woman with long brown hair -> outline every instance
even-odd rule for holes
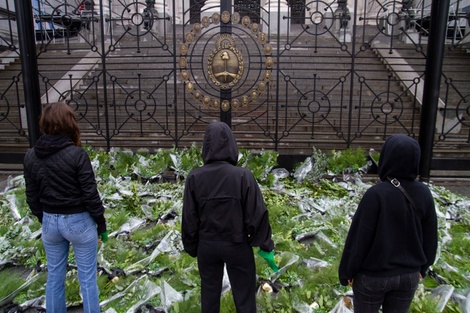
[[[40,120],[40,129],[43,135],[39,138],[35,146],[26,153],[24,161],[24,174],[26,186],[27,202],[32,212],[42,224],[42,239],[46,253],[48,277],[46,285],[46,312],[62,313],[67,312],[65,294],[65,283],[70,243],[74,251],[83,302],[84,312],[100,312],[98,291],[96,274],[97,270],[97,255],[98,235],[102,241],[107,241],[106,221],[104,215],[104,208],[98,191],[94,174],[89,157],[86,152],[81,146],[79,127],[73,109],[65,103],[58,102],[45,105]]]

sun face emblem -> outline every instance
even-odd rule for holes
[[[244,68],[243,57],[236,47],[233,37],[227,34],[223,34],[216,40],[216,47],[210,55],[208,59],[208,73],[211,81],[218,87],[223,90],[227,90],[232,88],[239,82],[242,77]]]

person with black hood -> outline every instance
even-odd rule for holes
[[[355,313],[377,313],[382,306],[382,312],[404,313],[408,311],[420,280],[425,276],[428,268],[434,263],[438,243],[437,221],[434,200],[428,187],[417,179],[421,152],[418,142],[412,138],[402,134],[392,136],[386,140],[380,153],[378,171],[381,182],[369,188],[363,196],[354,215],[346,240],[339,268],[339,280],[342,285],[352,285],[354,297],[353,301]],[[400,189],[404,189],[411,199],[411,203]]]
[[[274,260],[272,234],[267,211],[258,183],[248,169],[236,166],[238,159],[238,147],[232,132],[228,125],[222,122],[213,122],[206,128],[202,151],[204,165],[190,172],[185,183],[182,219],[182,241],[186,252],[197,259],[201,282],[201,308],[203,313],[215,313],[220,311],[220,303],[224,266],[226,266],[237,313],[256,313],[256,270],[252,247],[259,247],[259,253],[274,271],[278,270]]]
[[[46,285],[46,312],[66,313],[65,281],[68,263],[69,245],[73,247],[83,303],[83,312],[88,313],[100,313],[99,294],[97,283],[97,257],[98,235],[103,243],[108,237],[103,205],[99,194],[90,160],[86,152],[81,146],[80,133],[73,109],[65,103],[58,102],[45,105],[40,120],[40,129],[43,134],[38,140],[35,146],[26,153],[24,160],[24,175],[26,187],[26,200],[32,212],[42,224],[42,239],[46,254],[48,275]]]

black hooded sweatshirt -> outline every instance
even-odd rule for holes
[[[26,188],[26,200],[32,212],[42,222],[43,212],[54,214],[74,214],[88,211],[97,223],[98,233],[106,232],[106,222],[104,216],[104,208],[97,187],[93,169],[88,155],[84,149],[74,145],[70,138],[62,136],[43,135],[38,140],[34,148],[26,153],[24,161],[24,173]]]
[[[274,246],[271,236],[271,228],[269,223],[268,214],[260,189],[251,172],[245,168],[237,167],[238,153],[237,144],[230,128],[222,121],[209,124],[205,134],[202,152],[204,166],[194,170],[188,175],[185,184],[182,220],[182,239],[185,251],[193,257],[197,256],[198,240],[217,241],[229,241],[235,243],[247,242],[252,246],[257,246],[266,251],[271,251]]]
[[[420,148],[417,141],[405,135],[399,134],[391,137],[384,143],[380,155],[378,166],[378,172],[381,182],[368,189],[361,200],[353,218],[345,244],[339,268],[339,278],[342,285],[348,285],[348,280],[352,280],[357,273],[375,277],[383,277],[418,272],[424,277],[428,267],[434,263],[437,246],[437,220],[434,201],[429,189],[426,185],[416,180],[417,176],[420,157]],[[400,191],[390,183],[387,177],[395,178],[399,180],[402,186],[418,205],[419,209],[415,210]]]

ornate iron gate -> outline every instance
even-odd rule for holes
[[[66,0],[58,2],[37,0],[34,9],[34,19],[41,102],[66,101],[75,109],[80,120],[85,144],[108,149],[113,147],[154,149],[177,146],[182,147],[201,141],[205,126],[213,120],[223,120],[231,125],[241,146],[256,149],[274,149],[283,154],[310,154],[313,147],[328,150],[356,147],[379,149],[385,137],[398,132],[417,137],[420,132],[420,120],[427,53],[429,9],[423,6],[414,7],[412,2],[390,1],[385,3],[371,0],[350,2],[341,1],[272,1],[265,5],[265,1],[175,1],[159,0],[87,2]],[[470,59],[464,48],[468,38],[467,29],[462,26],[467,19],[458,7],[449,20],[433,158],[467,159],[470,152],[468,88]],[[14,7],[3,11],[11,36],[1,36],[5,59],[11,61],[1,73],[0,98],[0,145],[15,152],[24,152],[28,144],[22,84],[24,80],[19,62],[19,51],[13,24]]]

